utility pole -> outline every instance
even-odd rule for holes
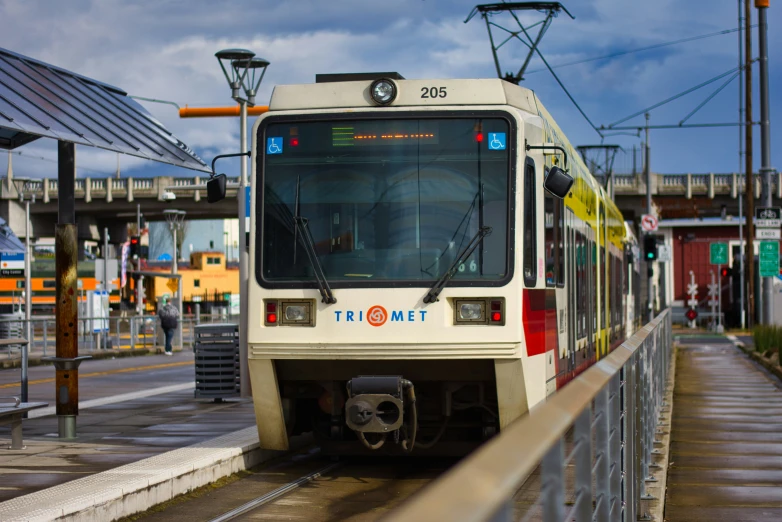
[[[744,150],[743,145],[744,132],[742,124],[744,121],[744,100],[743,83],[744,79],[743,42],[743,31],[742,0],[737,0],[738,14],[738,52],[739,80],[738,85],[739,97],[738,104],[739,110],[738,127],[739,149],[739,160],[738,171],[739,179],[742,172]],[[746,327],[746,304],[745,297],[746,289],[745,285],[746,279],[745,275],[746,257],[747,250],[744,243],[744,230],[741,220],[744,215],[742,207],[742,200],[743,196],[740,189],[741,185],[739,181],[737,198],[739,206],[739,232],[740,240],[739,247],[740,251],[739,262],[740,284],[740,324],[743,331]],[[754,216],[746,216],[747,221],[751,220]]]
[[[652,202],[651,173],[650,164],[649,126],[650,115],[646,112],[645,117],[646,122],[645,135],[645,144],[644,167],[646,183],[646,200],[647,214],[653,215]],[[653,264],[647,260],[647,271],[648,287],[647,291],[648,297],[648,321],[652,321],[654,314],[653,306],[654,298],[652,290],[653,288]]]
[[[747,245],[747,304],[748,316],[747,327],[751,329],[755,321],[754,260],[754,195],[755,189],[752,162],[753,141],[752,134],[752,72],[751,41],[751,13],[750,0],[744,0],[745,4],[744,17],[745,26],[744,31],[745,40],[744,44],[745,56],[745,148],[746,209],[747,223],[746,227]]]
[[[758,11],[759,59],[760,102],[761,166],[760,171],[763,179],[764,193],[764,206],[771,207],[773,203],[772,196],[772,190],[770,148],[770,120],[768,86],[768,56],[767,33],[767,10],[769,6],[769,0],[755,0],[755,6]],[[767,276],[763,281],[763,324],[772,325],[774,318],[773,287],[773,278]]]

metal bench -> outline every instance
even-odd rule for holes
[[[11,424],[11,444],[8,449],[17,450],[26,449],[23,444],[22,427],[22,419],[24,414],[34,409],[46,407],[48,403],[37,402],[35,403],[22,403],[18,397],[3,398],[14,400],[13,404],[4,404],[0,403],[0,425]]]

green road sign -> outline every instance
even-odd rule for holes
[[[760,277],[777,277],[779,274],[779,241],[763,241],[759,243],[759,255]]]
[[[710,243],[710,264],[717,265],[724,265],[728,264],[728,243]]]

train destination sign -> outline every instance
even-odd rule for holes
[[[760,277],[777,277],[779,274],[779,241],[763,241],[759,243],[759,261]]]
[[[728,264],[728,243],[710,243],[710,264],[717,265],[723,265]]]
[[[773,228],[779,228],[782,224],[782,209],[778,207],[759,207],[755,209],[755,216],[754,223],[756,227]]]

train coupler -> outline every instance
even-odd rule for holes
[[[357,432],[372,433],[389,433],[398,429],[402,426],[404,414],[404,407],[403,388],[405,380],[398,376],[359,376],[348,381],[347,387],[349,397],[345,405],[346,421],[349,428]]]

